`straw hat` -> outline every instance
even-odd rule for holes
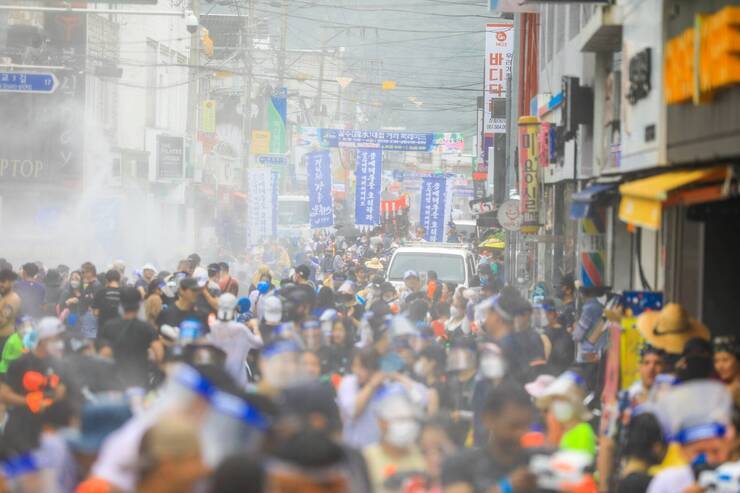
[[[642,337],[651,345],[672,354],[680,354],[686,342],[692,338],[710,339],[709,329],[700,322],[690,317],[686,311],[681,305],[674,303],[669,303],[660,311],[645,311],[637,318],[637,328]]]
[[[372,259],[366,262],[365,263],[365,267],[372,270],[383,270],[384,268],[383,264],[381,262],[378,258],[372,258]]]

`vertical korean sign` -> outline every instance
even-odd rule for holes
[[[331,160],[330,153],[326,151],[309,153],[306,157],[309,199],[309,223],[311,229],[327,228],[334,225],[332,192]]]
[[[249,168],[247,172],[247,188],[248,206],[247,229],[247,245],[256,245],[273,236],[273,225],[274,221],[273,216],[275,214],[274,203],[275,188],[273,182],[272,170],[269,168]]]
[[[522,226],[536,226],[538,222],[538,173],[539,164],[538,135],[540,123],[538,118],[529,116],[519,118],[519,177],[520,209],[523,218]]]
[[[355,225],[361,229],[368,229],[380,224],[380,194],[382,163],[382,151],[378,148],[361,148],[357,150],[356,165],[355,212]]]
[[[446,234],[445,222],[447,207],[446,208],[447,190],[447,180],[445,176],[441,175],[435,176],[427,176],[422,179],[421,191],[420,222],[425,231],[425,240],[429,241],[440,242],[445,241]]]
[[[514,25],[512,21],[486,25],[486,54],[484,83],[485,87],[484,110],[484,134],[506,133],[506,123],[505,104],[493,104],[497,100],[505,100],[509,95],[509,89],[508,85],[512,70],[514,43]],[[502,115],[498,110],[499,106],[504,110]]]
[[[268,113],[268,120],[269,130],[271,135],[270,140],[270,147],[269,152],[275,154],[284,154],[286,151],[286,124],[287,102],[287,88],[280,88],[271,96]]]

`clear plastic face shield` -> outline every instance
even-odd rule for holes
[[[290,341],[281,341],[263,350],[262,355],[263,377],[268,385],[280,389],[288,387],[300,381],[302,377],[300,355],[299,349],[295,344]]]

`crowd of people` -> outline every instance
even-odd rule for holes
[[[616,309],[602,290],[579,287],[571,275],[564,275],[557,290],[529,295],[503,282],[500,263],[487,252],[479,252],[479,287],[459,286],[443,281],[433,272],[405,271],[402,284],[384,279],[384,259],[392,246],[382,239],[365,238],[355,243],[326,238],[289,247],[274,241],[249,253],[250,272],[231,273],[233,262],[205,263],[194,253],[166,272],[149,263],[132,272],[119,260],[102,273],[89,261],[75,269],[62,265],[48,269],[36,261],[17,268],[0,259],[0,401],[2,422],[0,491],[70,493],[295,492],[382,492],[517,493],[547,491],[582,492],[700,492],[728,479],[740,490],[732,460],[740,459],[736,429],[736,403],[740,401],[740,344],[731,336],[710,341],[709,330],[674,303],[640,315],[637,326],[643,338],[637,382],[619,395],[615,406],[602,402],[602,390],[606,385],[609,318]]]

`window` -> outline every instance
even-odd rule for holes
[[[396,254],[389,269],[388,278],[393,281],[401,281],[405,272],[411,270],[421,273],[425,273],[429,271],[435,271],[441,281],[461,284],[465,284],[465,270],[464,257],[460,255],[421,253],[406,252]]]

